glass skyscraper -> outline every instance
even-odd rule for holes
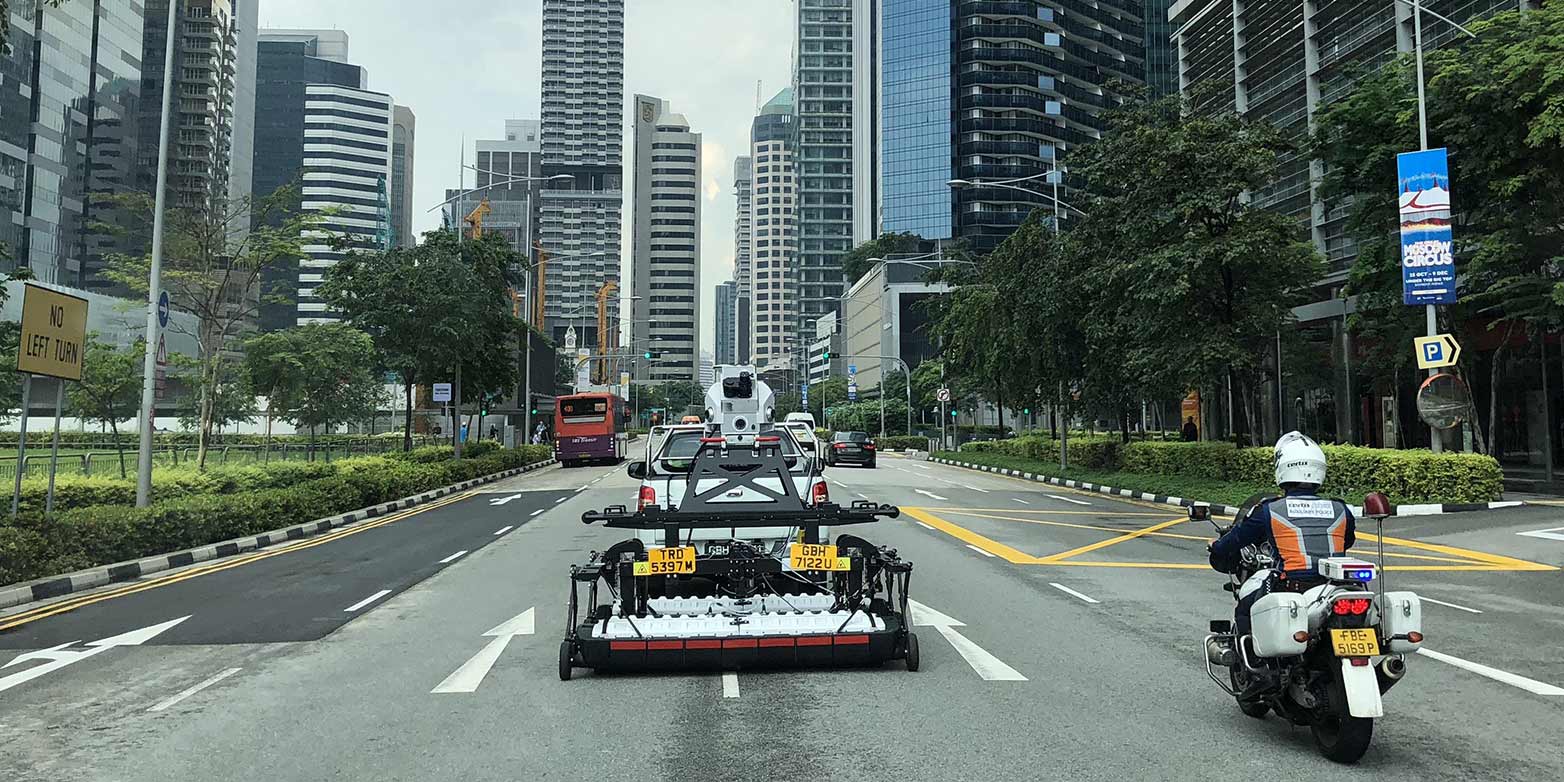
[[[880,51],[881,118],[880,123],[880,223],[883,232],[911,232],[929,240],[953,238],[953,196],[948,186],[953,164],[952,104],[953,4],[950,0],[883,0]]]

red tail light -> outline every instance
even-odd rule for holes
[[[643,486],[639,489],[638,510],[643,510],[648,507],[656,505],[657,501],[655,489],[652,486]]]
[[[813,484],[811,495],[812,504],[817,505],[822,505],[829,501],[828,487],[823,480]]]
[[[863,445],[864,450],[874,450],[876,446],[874,443],[868,443]]]
[[[1333,601],[1332,612],[1337,615],[1362,615],[1366,613],[1371,603],[1370,598],[1344,598]]]
[[[835,443],[833,446],[834,449],[840,450],[844,450],[849,446],[845,443]]]

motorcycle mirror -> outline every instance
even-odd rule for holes
[[[1209,505],[1199,503],[1191,505],[1187,508],[1189,521],[1208,521],[1211,517],[1211,510]]]
[[[1379,492],[1371,492],[1365,497],[1364,506],[1364,512],[1366,516],[1376,519],[1382,519],[1392,515],[1392,506],[1387,497]]]

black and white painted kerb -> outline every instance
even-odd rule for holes
[[[1064,479],[1011,469],[976,464],[941,458],[930,458],[929,461],[962,468],[994,473],[1033,481],[1089,491],[1107,495],[1183,507],[1198,505],[1208,505],[1216,516],[1234,516],[1241,510],[1237,507],[1180,497],[1156,494],[1074,480]],[[1483,503],[1441,504],[1407,504],[1394,506],[1394,515],[1401,516],[1431,515],[1519,507],[1527,504],[1521,501],[1500,501]],[[1363,510],[1358,506],[1349,506],[1354,513],[1361,516]]]
[[[345,528],[395,512],[418,506],[455,493],[552,465],[556,460],[550,459],[432,490],[398,500],[260,534],[167,554],[103,566],[14,585],[0,590],[0,609],[7,608],[79,592],[113,583],[131,581],[153,573],[266,548],[278,544],[307,538],[336,529]]]

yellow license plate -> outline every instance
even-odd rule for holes
[[[1335,655],[1339,657],[1367,657],[1380,655],[1380,651],[1375,630],[1371,628],[1363,629],[1330,629],[1330,635]]]
[[[696,549],[692,547],[678,547],[674,548],[652,548],[647,551],[648,559],[643,562],[635,562],[633,566],[633,575],[640,576],[682,574],[691,574],[695,572]]]
[[[792,569],[807,571],[845,571],[851,569],[850,557],[842,557],[837,555],[836,545],[790,543],[789,565]]]

